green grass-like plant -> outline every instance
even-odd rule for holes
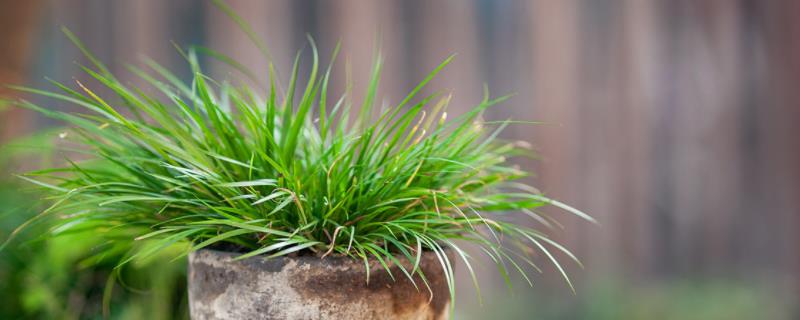
[[[131,72],[147,81],[158,94],[120,82],[105,65],[89,53],[75,36],[64,30],[93,64],[82,69],[115,97],[105,98],[79,81],[75,87],[53,81],[59,92],[22,88],[18,89],[80,106],[86,113],[58,112],[25,100],[16,104],[66,122],[73,127],[67,138],[78,143],[82,161],[69,161],[65,167],[37,170],[21,177],[54,192],[52,205],[41,215],[58,215],[61,224],[53,232],[93,229],[125,247],[148,238],[148,245],[133,246],[121,263],[149,256],[178,243],[190,243],[190,251],[216,245],[242,252],[240,259],[260,255],[275,257],[293,254],[340,255],[380,263],[386,270],[402,256],[412,261],[413,268],[399,267],[407,278],[420,273],[416,263],[424,250],[437,254],[453,296],[453,262],[444,251],[450,247],[469,270],[477,288],[471,257],[461,248],[466,242],[475,245],[493,261],[507,282],[513,269],[530,283],[526,265],[539,270],[529,256],[538,252],[551,260],[569,284],[569,279],[551,251],[559,251],[576,260],[571,253],[543,233],[554,221],[534,209],[551,204],[592,222],[588,215],[547,197],[520,180],[530,174],[510,164],[509,158],[533,154],[524,144],[504,141],[497,136],[510,122],[484,122],[481,114],[506,99],[485,97],[476,107],[457,117],[447,117],[448,96],[438,94],[419,96],[424,87],[453,59],[449,57],[425,77],[405,98],[392,106],[380,108],[375,102],[383,61],[376,57],[369,85],[360,105],[347,93],[335,96],[330,93],[331,72],[338,48],[332,53],[331,64],[321,71],[317,50],[310,40],[313,62],[307,75],[299,75],[299,53],[284,93],[276,83],[275,68],[270,63],[268,88],[264,96],[247,86],[216,81],[203,73],[197,55],[203,52],[247,74],[251,72],[223,54],[205,49],[180,50],[193,72],[188,82],[151,60],[145,69],[130,67]],[[223,3],[217,4],[236,21],[268,57],[269,53],[250,28]],[[536,229],[509,222],[513,213],[525,213],[544,227]]]

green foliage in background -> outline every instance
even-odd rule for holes
[[[659,280],[649,279],[644,283],[632,284],[630,279],[609,275],[596,277],[601,280],[586,285],[579,295],[566,297],[561,295],[544,293],[540,291],[521,292],[513,297],[493,303],[491,307],[481,308],[466,306],[454,317],[460,319],[581,319],[604,320],[743,320],[760,319],[783,320],[793,319],[792,314],[795,298],[774,284],[757,282],[752,279],[742,281],[723,276],[692,277],[679,279]]]
[[[369,263],[372,258],[387,269],[402,255],[412,261],[412,268],[401,267],[402,276],[422,275],[416,264],[425,249],[437,254],[453,294],[453,263],[443,251],[450,247],[472,272],[471,258],[460,247],[465,242],[478,246],[495,264],[505,279],[515,271],[531,284],[528,273],[539,269],[532,258],[538,255],[552,262],[570,283],[556,257],[556,251],[578,262],[572,254],[544,233],[558,223],[537,209],[551,204],[586,220],[593,220],[581,212],[545,196],[520,180],[531,174],[512,165],[508,159],[533,155],[525,143],[501,140],[498,135],[512,121],[484,122],[482,114],[507,98],[491,98],[487,92],[478,105],[460,116],[447,116],[450,96],[437,93],[423,96],[427,85],[452,59],[448,58],[428,75],[401,101],[382,107],[376,103],[382,63],[378,54],[365,97],[354,98],[349,90],[335,95],[329,89],[335,50],[326,69],[321,66],[313,40],[309,73],[299,74],[301,55],[297,55],[286,86],[276,83],[276,67],[269,65],[270,82],[266,91],[207,77],[197,60],[199,50],[248,74],[252,72],[224,55],[207,49],[181,51],[194,75],[187,83],[156,63],[148,60],[146,69],[131,67],[131,72],[150,84],[148,89],[123,84],[68,31],[68,35],[93,63],[84,69],[97,83],[53,84],[57,91],[22,88],[17,89],[83,107],[83,113],[64,113],[24,100],[17,104],[72,125],[66,137],[80,155],[66,165],[31,172],[21,177],[46,189],[52,196],[51,206],[41,214],[60,218],[53,235],[94,230],[106,240],[97,250],[102,255],[125,255],[121,265],[160,253],[176,244],[190,244],[183,253],[211,246],[242,252],[241,259],[257,255],[280,256],[292,254],[343,255]],[[518,214],[528,215],[540,226],[532,229],[509,221]],[[218,3],[255,40],[249,27],[223,4]],[[102,98],[96,86],[114,94]],[[270,56],[258,39],[255,43]]]
[[[138,261],[123,268],[116,268],[121,256],[105,256],[100,259],[94,254],[106,239],[92,230],[64,233],[56,237],[42,237],[57,223],[49,219],[41,219],[18,235],[16,242],[0,252],[0,319],[175,319],[188,318],[185,285],[185,264],[181,261],[171,261],[179,248],[171,248],[151,259]],[[43,134],[22,138],[0,147],[0,213],[0,239],[6,239],[13,230],[36,214],[39,195],[5,172],[14,160],[31,159],[48,162],[52,148],[50,141],[52,136],[51,131]],[[32,149],[19,146],[32,144],[38,147]]]

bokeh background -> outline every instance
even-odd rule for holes
[[[379,46],[386,62],[379,96],[395,103],[433,67],[453,52],[458,57],[429,88],[454,92],[451,110],[465,109],[479,102],[484,84],[496,95],[516,93],[513,99],[486,115],[492,120],[541,120],[540,125],[511,125],[504,138],[529,141],[540,151],[541,159],[519,163],[539,173],[532,181],[545,193],[588,212],[601,222],[597,227],[564,215],[558,237],[582,259],[586,269],[567,264],[578,291],[574,295],[551,268],[535,278],[534,288],[517,285],[510,292],[488,266],[482,269],[484,305],[480,307],[467,280],[459,290],[455,319],[800,319],[800,62],[800,2],[740,0],[602,0],[514,1],[506,0],[258,1],[228,0],[265,40],[284,78],[296,51],[308,48],[307,34],[313,36],[324,54],[341,42],[343,58],[335,69],[340,84],[350,69],[357,93],[365,88],[373,54]],[[121,78],[136,82],[126,71],[125,63],[139,64],[144,55],[189,76],[174,46],[203,45],[231,55],[266,81],[266,61],[241,31],[208,1],[0,0],[0,83],[48,87],[44,76],[68,83],[86,79],[77,66],[88,62],[60,31],[62,25],[70,29]],[[162,280],[140,280],[162,290],[133,290],[117,287],[109,295],[111,310],[101,308],[102,290],[110,271],[85,267],[78,256],[62,257],[71,248],[55,248],[46,241],[34,239],[0,254],[0,279],[6,318],[99,318],[104,313],[116,318],[179,318],[185,313],[181,267],[131,270],[131,280],[164,273]],[[10,174],[31,165],[31,159],[58,157],[45,151],[59,124],[19,109],[0,112],[0,137],[6,144],[0,157],[2,225],[0,239],[29,214],[26,204],[34,198]],[[238,77],[230,70],[208,59],[203,63],[217,78]],[[19,94],[2,88],[0,94],[9,98]],[[8,160],[19,152],[26,161]],[[33,141],[41,149],[22,148]],[[51,108],[72,108],[50,103]]]

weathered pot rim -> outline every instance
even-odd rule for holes
[[[204,248],[191,252],[190,255],[207,254],[218,257],[223,261],[227,263],[241,263],[255,267],[267,269],[277,269],[278,270],[288,263],[293,261],[300,264],[310,265],[311,267],[318,266],[324,266],[328,267],[333,266],[349,267],[354,265],[358,265],[364,268],[365,264],[363,258],[355,258],[339,254],[335,255],[322,256],[312,255],[304,255],[290,256],[286,255],[274,257],[269,257],[269,254],[264,254],[237,260],[237,257],[247,253],[248,252],[237,252],[221,250],[209,248]],[[383,268],[379,261],[373,256],[366,258],[370,265],[370,269]],[[398,261],[405,264],[410,262],[406,256],[401,253],[393,255]],[[425,259],[426,256],[437,254],[431,250],[424,250],[419,259]],[[446,255],[452,257],[453,250],[446,246],[444,249]],[[384,259],[386,264],[391,267],[394,267],[395,263],[388,259]]]

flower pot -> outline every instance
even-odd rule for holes
[[[415,275],[416,288],[397,265],[387,262],[394,276],[394,281],[377,260],[370,261],[370,275],[367,283],[366,265],[363,260],[337,256],[322,258],[311,255],[272,258],[258,257],[236,260],[237,253],[203,249],[191,254],[189,258],[189,289],[190,311],[192,319],[426,319],[447,319],[449,315],[450,296],[446,279],[439,260],[434,252],[424,252],[419,265],[428,281],[433,296],[419,276]],[[412,266],[407,259],[398,256],[398,260],[410,271]],[[452,262],[452,252],[448,252]]]

